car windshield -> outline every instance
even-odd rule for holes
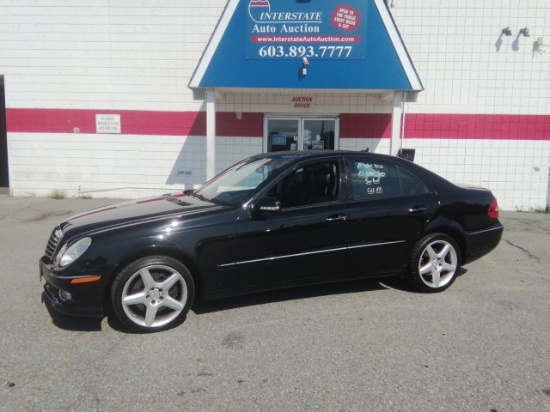
[[[236,205],[244,200],[263,182],[270,176],[290,161],[293,158],[248,158],[238,163],[225,171],[214,179],[208,182],[203,186],[194,192],[194,195],[208,201],[231,205]]]

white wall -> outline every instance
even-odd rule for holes
[[[550,0],[509,0],[489,1],[467,0],[393,0],[392,13],[425,88],[416,102],[405,104],[405,113],[437,113],[550,115]],[[548,178],[550,170],[550,140],[479,140],[473,139],[446,139],[442,140],[422,139],[404,140],[403,146],[417,148],[416,161],[454,181],[487,186],[495,192],[502,208],[509,210],[523,210],[544,209],[548,204]],[[546,45],[537,49],[535,41],[542,36]],[[529,27],[530,37],[520,35],[519,30]],[[502,35],[502,29],[508,27],[513,31],[511,36]]]
[[[161,110],[171,111],[200,109],[200,102],[195,102],[187,85],[192,74],[225,5],[225,0],[93,0],[0,0],[0,73],[6,76],[7,107],[54,108]]]
[[[168,111],[200,111],[203,102],[194,100],[187,84],[226,4],[226,0],[95,0],[0,0],[0,74],[5,75],[7,108],[29,108]],[[405,113],[524,114],[550,115],[550,0],[393,0],[392,13],[425,88],[415,103],[405,103]],[[200,183],[205,173],[205,143],[201,137],[27,133],[8,133],[11,187],[14,195],[48,195],[54,190],[65,190],[69,196],[85,190],[110,190],[105,195],[132,197],[160,189],[177,189]],[[406,128],[403,146],[416,148],[416,161],[454,181],[490,187],[495,192],[503,209],[538,209],[546,207],[550,164],[550,141],[521,140],[453,139],[409,139]],[[288,94],[255,92],[242,94],[222,93],[216,105],[220,111],[296,114],[287,103]],[[375,96],[321,93],[316,95],[315,114],[364,113],[391,113],[391,102]],[[217,169],[222,169],[242,157],[261,151],[261,138],[217,138]],[[341,149],[363,149],[367,144],[384,154],[390,149],[387,139],[359,139],[341,139]],[[539,51],[533,44],[539,36],[548,44]],[[531,37],[517,36],[522,27],[529,27]],[[503,27],[510,27],[513,36],[501,36]]]
[[[548,167],[550,156],[550,143],[538,141],[494,140],[438,140],[412,139],[407,142],[407,146],[416,148],[415,162],[428,167],[433,171],[456,183],[486,187],[492,190],[498,199],[500,208],[504,210],[520,210],[525,211],[542,210],[546,207],[548,192]]]
[[[408,105],[407,111],[419,113],[550,114],[550,78],[549,74],[550,54],[550,1],[544,0],[393,0],[394,7],[390,9],[425,88],[416,103]],[[539,36],[546,39],[543,51],[536,51],[534,45]],[[519,35],[519,29],[529,27],[530,37]],[[512,36],[502,36],[502,28],[511,28]]]
[[[11,133],[9,138],[10,168],[13,196],[48,196],[57,190],[68,196],[116,197],[124,198],[144,196],[161,192],[193,188],[206,180],[206,138],[198,136],[157,136],[41,133]],[[263,93],[221,93],[217,100],[217,110],[229,112],[250,112],[290,114],[305,113],[292,107],[291,100],[294,94],[286,93],[267,94]],[[367,109],[375,113],[390,113],[392,103],[377,96],[358,95],[354,93],[314,95],[314,112],[319,114],[362,113]],[[262,152],[262,134],[255,137],[233,137],[217,136],[216,149],[216,163],[218,172],[246,157]],[[378,153],[389,153],[389,139],[362,139],[358,137],[340,139],[340,149],[362,150],[367,146]]]
[[[187,84],[225,5],[225,0],[203,0],[199,2],[187,0],[97,0],[93,2],[82,0],[0,0],[0,73],[5,76],[7,108],[31,108],[119,110],[198,111],[203,102],[193,100],[193,95]],[[205,151],[203,138],[164,136],[103,135],[31,133],[8,133],[11,189],[14,196],[48,196],[54,191],[63,191],[70,197],[82,191],[84,195],[122,197],[134,197],[152,193],[159,190],[190,187],[205,180]]]
[[[17,133],[10,138],[10,165],[12,175],[17,176],[17,185],[13,190],[14,196],[47,196],[56,191],[63,192],[66,196],[123,197],[141,196],[165,190],[172,184],[179,184],[181,188],[186,183],[193,184],[204,180],[204,169],[201,164],[202,160],[195,155],[200,152],[203,145],[203,138],[164,136],[155,136],[154,141],[147,136],[78,135],[78,141],[73,135],[37,134]]]

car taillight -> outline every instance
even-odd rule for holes
[[[490,204],[488,211],[488,215],[489,217],[494,219],[498,219],[499,215],[498,203],[496,198],[494,197],[493,197]]]

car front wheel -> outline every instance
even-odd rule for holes
[[[111,295],[114,314],[125,327],[133,331],[142,333],[155,332],[171,328],[183,322],[194,298],[194,285],[192,276],[186,267],[179,261],[170,257],[162,256],[154,256],[136,260],[123,268],[114,280],[111,290]]]
[[[419,241],[413,249],[410,262],[411,280],[412,284],[418,289],[424,292],[439,292],[445,290],[453,283],[460,268],[460,250],[454,239],[447,235],[442,233],[435,233],[426,236]]]

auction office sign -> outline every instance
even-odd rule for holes
[[[290,59],[294,58],[323,59],[364,59],[366,50],[365,40],[367,5],[367,0],[318,1],[314,0],[249,0],[248,15],[246,19],[247,46],[246,55],[247,59]]]

